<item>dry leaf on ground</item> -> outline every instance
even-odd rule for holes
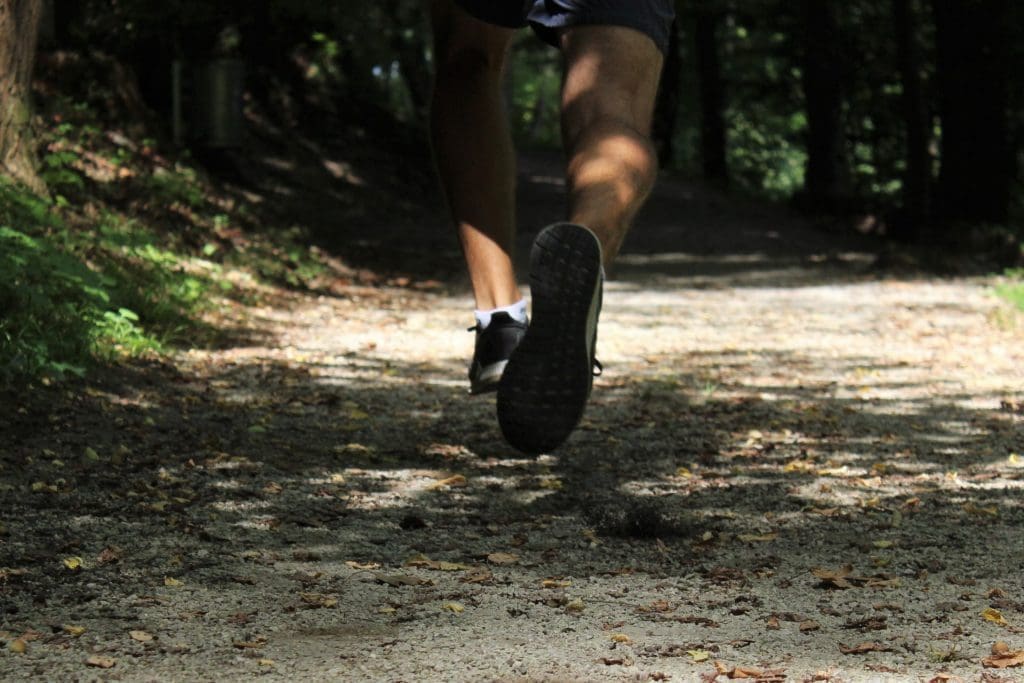
[[[404,564],[404,566],[425,568],[442,571],[461,571],[471,569],[470,565],[459,563],[443,561],[435,561],[424,555],[420,554],[408,559]]]
[[[502,565],[508,565],[517,563],[519,560],[519,556],[512,553],[500,552],[495,552],[487,555],[487,560],[493,564]]]
[[[893,649],[878,642],[864,642],[852,647],[849,647],[841,643],[837,646],[843,654],[864,654],[870,652],[889,652]]]
[[[987,657],[982,660],[982,666],[989,668],[1005,668],[1016,667],[1024,665],[1024,650],[1011,651],[1007,643],[998,640],[991,648],[991,656]]]
[[[91,667],[107,669],[114,667],[116,664],[116,659],[109,657],[94,655],[86,659],[86,664]]]
[[[458,474],[442,479],[431,484],[426,488],[429,490],[435,490],[447,487],[451,488],[468,486],[468,482],[465,476],[460,474]]]
[[[811,570],[813,575],[821,580],[819,587],[828,588],[847,589],[856,587],[875,588],[897,588],[902,584],[899,577],[881,574],[872,576],[857,576],[852,574],[852,565],[847,564],[837,570],[829,570],[815,567]]]
[[[134,640],[140,642],[150,642],[154,639],[153,635],[145,631],[139,630],[133,630],[129,632],[129,636]]]
[[[304,592],[299,594],[301,601],[306,605],[312,608],[332,608],[336,607],[338,603],[338,598],[320,593]]]
[[[374,574],[375,580],[381,583],[384,583],[393,587],[410,586],[431,585],[433,582],[428,579],[426,579],[410,575],[396,575]]]
[[[764,670],[753,667],[743,667],[739,666],[730,668],[729,666],[720,661],[716,660],[714,665],[718,675],[723,675],[730,679],[736,680],[751,679],[758,681],[758,683],[777,683],[785,680],[786,676],[782,670]]]
[[[1009,624],[1000,611],[994,608],[988,607],[980,614],[985,620],[1004,627],[1009,626]]]

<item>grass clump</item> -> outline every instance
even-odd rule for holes
[[[995,288],[998,295],[1012,304],[1019,310],[1024,311],[1024,269],[1012,269],[1005,272],[1006,280]]]

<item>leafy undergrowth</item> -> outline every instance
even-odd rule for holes
[[[51,196],[39,197],[6,181],[0,183],[0,352],[0,388],[18,387],[34,381],[51,382],[70,375],[83,375],[98,362],[160,354],[179,345],[215,346],[246,333],[243,307],[260,303],[282,289],[321,290],[338,277],[351,274],[344,265],[310,244],[308,229],[300,225],[275,225],[236,192],[229,191],[185,153],[177,153],[148,136],[144,122],[123,126],[124,113],[106,111],[95,96],[74,99],[53,93],[40,104],[46,127],[37,133],[43,176]]]
[[[997,287],[997,293],[1003,298],[1011,303],[1019,309],[1024,311],[1024,269],[1007,270],[1006,277],[1006,281]]]

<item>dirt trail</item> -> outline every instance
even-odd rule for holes
[[[280,294],[280,305],[252,311],[252,345],[182,353],[170,367],[136,366],[77,395],[58,395],[5,417],[0,492],[0,631],[3,680],[229,680],[259,677],[287,680],[708,680],[760,669],[762,680],[930,680],[942,671],[969,680],[1022,680],[1023,668],[983,668],[996,640],[1024,651],[1024,434],[1024,334],[985,279],[894,276],[872,269],[871,244],[816,232],[778,210],[716,197],[679,181],[664,180],[638,224],[607,291],[598,349],[605,368],[581,428],[560,451],[531,460],[503,445],[493,417],[493,398],[465,395],[465,369],[472,342],[465,281],[399,288],[350,286],[336,299]],[[559,188],[544,162],[524,165],[523,224],[535,226],[558,215]],[[25,653],[10,650],[20,636]]]

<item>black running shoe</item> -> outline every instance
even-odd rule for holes
[[[602,250],[597,238],[589,229],[570,223],[557,223],[544,229],[534,241],[530,259],[530,283],[532,299],[532,322],[524,338],[510,358],[498,387],[497,406],[498,421],[505,437],[511,445],[524,452],[534,454],[550,451],[565,441],[581,419],[592,388],[596,334],[602,294]]]
[[[477,326],[468,329],[477,331],[474,356],[469,369],[470,393],[477,394],[495,391],[509,358],[526,333],[528,323],[515,320],[507,312],[498,312],[493,314],[487,327],[482,330]]]

